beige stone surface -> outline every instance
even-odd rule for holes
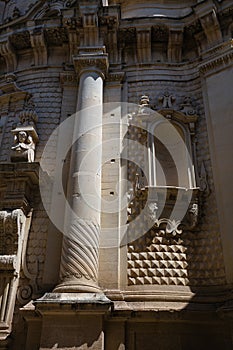
[[[206,100],[205,104],[206,108],[208,125],[208,134],[210,142],[211,160],[212,160],[218,209],[224,258],[226,269],[226,276],[228,284],[233,282],[233,273],[232,268],[233,264],[232,235],[232,227],[233,221],[232,214],[233,204],[232,197],[233,193],[232,176],[231,176],[233,168],[232,155],[233,140],[232,139],[232,128],[233,124],[232,115],[233,103],[231,94],[229,94],[229,87],[232,83],[233,79],[233,71],[232,67],[230,67],[219,71],[205,78],[205,88]]]
[[[7,327],[12,330],[8,337],[4,320],[6,293],[1,285],[6,286],[5,271],[9,261],[5,256],[12,237],[5,241],[5,236],[12,230],[5,220],[0,228],[0,259],[2,263],[0,271],[0,306],[0,348],[5,350],[92,349],[122,350],[173,349],[232,349],[232,296],[233,270],[232,225],[233,187],[231,183],[232,165],[232,82],[233,78],[232,31],[233,0],[218,1],[212,0],[175,2],[171,0],[161,1],[106,0],[102,1],[34,1],[11,0],[0,3],[0,212],[8,215],[17,209],[33,208],[32,219],[25,250],[17,276],[18,290],[14,289],[11,308],[13,318]],[[140,236],[132,240],[124,225],[139,213],[144,198],[132,199],[143,186],[142,175],[134,161],[144,167],[151,180],[154,175],[147,160],[151,139],[144,140],[140,128],[130,128],[133,112],[143,110],[141,97],[146,95],[151,110],[163,113],[166,119],[183,125],[192,162],[178,162],[184,174],[192,168],[192,174],[185,182],[185,186],[197,186],[198,199],[187,215],[196,215],[195,225],[185,226],[180,234],[177,220],[169,234],[166,225],[171,223],[166,216],[160,227],[157,221],[153,229],[144,232],[142,222],[136,222],[134,228],[142,231]],[[48,202],[50,191],[56,199],[51,203],[52,211],[59,216],[60,221],[66,223],[67,210],[64,204],[56,202],[62,189],[81,220],[95,221],[98,227],[79,225],[73,236],[76,241],[65,242],[62,253],[63,233],[49,219],[37,188],[23,185],[22,178],[27,178],[27,168],[36,164],[27,162],[11,163],[11,152],[21,115],[27,116],[30,103],[37,116],[36,131],[38,135],[35,151],[35,162],[40,162],[45,147],[53,131],[79,109],[93,106],[92,110],[82,111],[68,131],[56,133],[49,146],[47,164],[48,175],[61,169],[59,155],[62,148],[79,134],[81,141],[77,148],[63,157],[63,182],[50,187],[45,197]],[[73,292],[82,292],[93,284],[96,292],[102,290],[113,303],[110,308],[103,309],[100,299],[98,306],[91,304],[80,293],[74,297],[83,305],[77,305],[67,296],[52,304],[53,296],[43,304],[33,303],[62,281],[70,286]],[[98,143],[100,148],[85,165],[90,176],[80,174],[80,162]],[[144,144],[146,152],[142,152],[139,145],[126,149],[127,137]],[[85,195],[93,195],[95,184],[97,189],[89,207],[79,194],[81,187]],[[94,250],[87,244],[93,237],[93,231],[98,242]],[[155,221],[157,200],[154,195],[151,211]],[[86,135],[85,131],[97,123],[101,127]],[[13,166],[14,181],[4,169]],[[169,189],[171,204],[177,190]],[[94,185],[93,176],[97,167],[98,178]],[[123,103],[133,103],[127,112]]]

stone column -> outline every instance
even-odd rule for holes
[[[82,54],[74,58],[74,62],[76,71],[79,75],[79,87],[77,113],[74,131],[74,139],[75,143],[72,151],[71,164],[71,174],[70,178],[73,182],[70,189],[72,214],[69,223],[69,227],[63,239],[63,244],[60,274],[61,284],[55,288],[54,292],[61,292],[88,293],[100,291],[98,284],[99,237],[100,231],[101,189],[102,136],[103,81],[107,68],[107,55],[103,53],[93,55],[88,53]]]

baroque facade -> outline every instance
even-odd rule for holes
[[[233,252],[232,245],[233,209],[232,162],[233,101],[232,94],[233,72],[233,0],[140,1],[127,0],[1,0],[0,8],[0,349],[9,350],[85,349],[128,350],[170,349],[174,350],[201,349],[233,349]]]

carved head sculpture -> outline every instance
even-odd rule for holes
[[[28,134],[24,131],[20,131],[18,134],[18,141],[21,143],[26,143],[28,136]]]

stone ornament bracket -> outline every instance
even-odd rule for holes
[[[148,209],[146,212],[148,219],[154,221],[153,228],[159,229],[160,234],[174,237],[178,236],[182,234],[184,230],[192,230],[196,227],[198,220],[198,196],[199,190],[198,188],[189,190],[184,189],[172,188],[167,188],[167,189],[156,187],[158,188],[148,188],[144,190],[147,191],[147,195],[151,196],[148,192],[152,192],[152,200],[149,199]],[[177,213],[181,212],[185,213],[183,217],[182,216],[173,217],[172,212],[173,209],[176,204],[176,201],[179,194],[179,200],[178,204]],[[165,207],[162,214],[162,218],[158,217],[157,213],[160,207],[160,203],[164,202],[164,197],[166,194]],[[183,207],[187,207],[187,212],[183,211]],[[157,201],[153,200],[157,197]]]
[[[138,214],[142,215],[141,219],[145,226],[155,230],[160,235],[168,237],[166,238],[178,237],[183,234],[183,232],[188,230],[191,231],[195,229],[198,222],[199,208],[199,188],[187,190],[187,189],[171,187],[166,188],[162,187],[150,187],[146,186],[145,188],[138,190],[134,199],[130,204],[128,210],[130,214],[128,218],[128,222],[131,223],[135,220]],[[176,205],[176,211],[172,211]],[[135,206],[138,209],[135,211]]]

